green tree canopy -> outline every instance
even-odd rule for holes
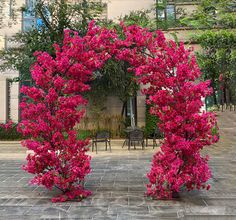
[[[0,68],[2,70],[14,68],[20,71],[20,79],[30,79],[29,68],[36,61],[33,55],[35,51],[46,51],[53,55],[54,53],[53,45],[55,42],[60,44],[63,39],[63,31],[67,28],[78,31],[82,37],[87,31],[87,24],[93,19],[99,20],[103,9],[103,4],[96,2],[91,2],[86,0],[73,4],[66,3],[68,2],[64,0],[59,0],[51,1],[39,0],[31,13],[37,18],[41,20],[42,25],[38,26],[35,24],[32,29],[26,32],[19,32],[9,40],[18,43],[13,47],[7,48],[0,53],[1,58],[3,62]],[[28,10],[27,5],[20,9],[24,12]]]
[[[197,29],[202,28],[210,28],[208,29],[217,28],[225,29],[230,28],[235,28],[236,26],[236,1],[234,0],[200,0],[197,8],[191,16],[185,16],[185,17],[181,19],[181,23],[186,26],[189,26]]]
[[[235,93],[233,83],[236,76],[236,66],[235,62],[236,48],[236,1],[228,0],[201,0],[197,9],[192,16],[182,19],[181,22],[186,25],[199,30],[192,39],[194,41],[200,44],[203,50],[203,51],[197,53],[198,61],[201,68],[204,74],[204,79],[210,79],[213,90],[213,94],[214,104],[219,104],[217,98],[217,94],[221,93],[220,102],[232,102],[232,99]],[[223,79],[223,81],[219,81],[220,74]]]

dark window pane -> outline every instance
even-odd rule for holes
[[[26,4],[27,10],[33,12],[35,7],[36,1],[37,0],[26,0]]]
[[[30,30],[34,27],[35,27],[35,18],[29,18],[25,19],[24,17],[23,22],[23,31],[26,32]]]
[[[171,20],[175,19],[175,9],[174,5],[167,5],[166,8],[166,13],[167,19],[171,19]]]
[[[165,10],[160,10],[159,8],[158,13],[158,19],[161,20],[165,20]]]

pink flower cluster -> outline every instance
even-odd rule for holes
[[[179,192],[182,187],[186,187],[189,190],[204,188],[208,189],[211,187],[205,183],[212,177],[207,163],[209,156],[202,156],[200,152],[204,146],[210,145],[218,141],[219,135],[212,135],[213,128],[217,126],[216,118],[214,114],[205,112],[200,113],[200,110],[203,105],[202,99],[212,93],[209,87],[210,82],[199,82],[198,79],[201,75],[201,73],[191,49],[185,49],[184,44],[177,45],[174,41],[167,41],[162,32],[151,33],[147,30],[136,26],[132,26],[124,29],[127,37],[124,43],[129,46],[129,49],[124,49],[119,52],[119,59],[123,59],[129,61],[133,66],[140,83],[147,85],[142,91],[149,96],[148,102],[153,105],[151,113],[158,116],[161,122],[159,124],[160,129],[164,134],[164,140],[160,151],[154,155],[151,170],[147,175],[150,182],[147,186],[147,195],[157,198],[171,198],[173,192]]]
[[[122,24],[124,39],[119,38],[115,31],[100,27],[91,22],[86,36],[82,38],[75,32],[66,29],[63,46],[55,45],[56,57],[54,58],[45,52],[36,52],[37,61],[31,68],[32,77],[35,82],[35,87],[22,87],[21,92],[28,97],[20,104],[22,111],[22,121],[17,128],[23,135],[32,137],[24,141],[22,145],[35,152],[27,156],[28,164],[22,167],[30,173],[35,174],[33,183],[40,184],[50,189],[54,186],[62,190],[63,194],[53,200],[54,202],[77,198],[81,199],[91,194],[80,185],[90,170],[90,158],[86,153],[86,147],[88,141],[77,140],[74,126],[79,123],[84,114],[83,106],[88,102],[83,98],[83,92],[89,89],[88,81],[92,80],[93,71],[100,69],[110,57],[129,62],[132,67],[128,71],[134,71],[140,84],[149,85],[142,91],[150,97],[148,102],[154,104],[151,113],[158,116],[161,121],[159,126],[164,135],[164,141],[159,152],[154,155],[151,170],[147,175],[150,182],[147,186],[147,194],[157,198],[170,198],[173,192],[178,192],[182,186],[190,190],[210,187],[205,184],[211,175],[207,162],[209,156],[201,156],[200,151],[205,146],[210,145],[218,140],[218,136],[212,136],[212,128],[217,125],[215,115],[206,112],[200,113],[200,109],[203,104],[201,99],[211,93],[208,82],[196,82],[201,74],[192,51],[185,49],[183,43],[179,45],[172,41],[167,41],[161,31],[151,32],[146,29],[136,26],[127,27]]]
[[[31,68],[31,73],[32,77],[35,82],[35,86],[30,87],[22,86],[21,91],[26,97],[20,104],[22,112],[21,116],[22,120],[19,124],[18,129],[23,135],[30,138],[22,142],[23,146],[34,152],[27,156],[27,164],[23,165],[23,169],[35,175],[31,183],[45,186],[46,188],[51,189],[55,186],[63,192],[61,196],[53,199],[53,202],[70,200],[76,198],[80,200],[91,193],[83,189],[81,184],[86,176],[90,171],[90,156],[86,155],[88,141],[78,140],[74,126],[79,123],[85,112],[83,107],[88,102],[83,97],[83,92],[87,91],[89,87],[86,83],[91,80],[93,71],[101,67],[105,60],[109,58],[107,52],[103,49],[99,39],[92,32],[83,38],[79,37],[77,33],[66,30],[65,34],[63,46],[54,45],[56,52],[55,58],[44,52],[36,52],[37,61]]]
[[[9,131],[13,128],[13,124],[12,120],[10,120],[5,123],[0,123],[0,127],[4,129],[6,130],[4,131]]]

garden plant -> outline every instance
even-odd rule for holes
[[[82,37],[75,31],[65,30],[63,45],[54,44],[55,57],[46,52],[35,52],[37,60],[31,68],[31,74],[35,85],[31,87],[22,86],[21,91],[26,97],[20,104],[22,111],[22,120],[18,127],[19,131],[25,136],[31,137],[21,143],[26,147],[34,152],[27,157],[28,163],[22,168],[35,175],[31,183],[45,186],[49,189],[55,187],[61,190],[62,194],[52,199],[54,202],[75,199],[82,199],[92,193],[84,189],[82,183],[90,170],[90,158],[86,153],[89,140],[78,140],[74,128],[84,115],[84,107],[88,101],[82,95],[90,89],[89,82],[93,80],[92,73],[101,68],[110,58],[127,62],[131,65],[128,71],[135,74],[135,79],[139,84],[150,85],[142,92],[149,96],[148,103],[152,105],[151,113],[159,117],[160,121],[158,125],[164,134],[164,139],[160,151],[154,155],[150,172],[146,175],[150,182],[147,186],[147,195],[157,198],[171,198],[173,192],[178,192],[183,186],[190,190],[204,188],[210,189],[206,182],[212,176],[207,163],[208,156],[202,157],[200,152],[203,147],[210,145],[218,140],[218,134],[213,135],[212,130],[216,125],[216,119],[214,114],[200,111],[203,104],[202,98],[210,95],[209,82],[197,82],[197,79],[202,75],[191,49],[185,49],[183,42],[178,44],[173,41],[167,41],[161,31],[151,32],[147,29],[135,25],[127,26],[121,23],[121,27],[123,31],[123,36],[119,37],[115,30],[111,30],[98,26],[91,21],[86,35]]]

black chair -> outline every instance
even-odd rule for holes
[[[155,129],[153,136],[153,150],[157,145],[157,139],[162,138],[163,138],[163,133],[161,133],[160,128],[157,126]]]
[[[97,152],[97,143],[102,142],[106,143],[105,144],[105,148],[106,146],[105,150],[107,151],[107,146],[109,143],[109,148],[111,153],[111,148],[110,137],[110,135],[111,137],[110,132],[106,131],[101,131],[97,132],[95,136],[92,140],[92,151],[94,151],[94,145],[96,149],[96,154]]]
[[[148,147],[148,140],[150,137],[153,141],[153,150],[157,145],[158,147],[157,140],[158,139],[163,138],[163,135],[160,130],[158,126],[157,126],[154,131],[149,137],[147,135],[146,140],[146,147]]]
[[[138,129],[135,129],[131,131],[128,134],[128,139],[127,137],[128,141],[127,139],[128,143],[128,150],[130,150],[130,146],[133,145],[135,150],[136,148],[136,143],[139,144],[143,145],[142,146],[142,149],[144,149],[144,132],[142,130]]]
[[[142,129],[138,127],[128,127],[124,130],[126,134],[126,138],[124,142],[123,141],[122,149],[126,144],[128,147],[129,139],[129,133],[134,130],[141,130],[142,132]]]

